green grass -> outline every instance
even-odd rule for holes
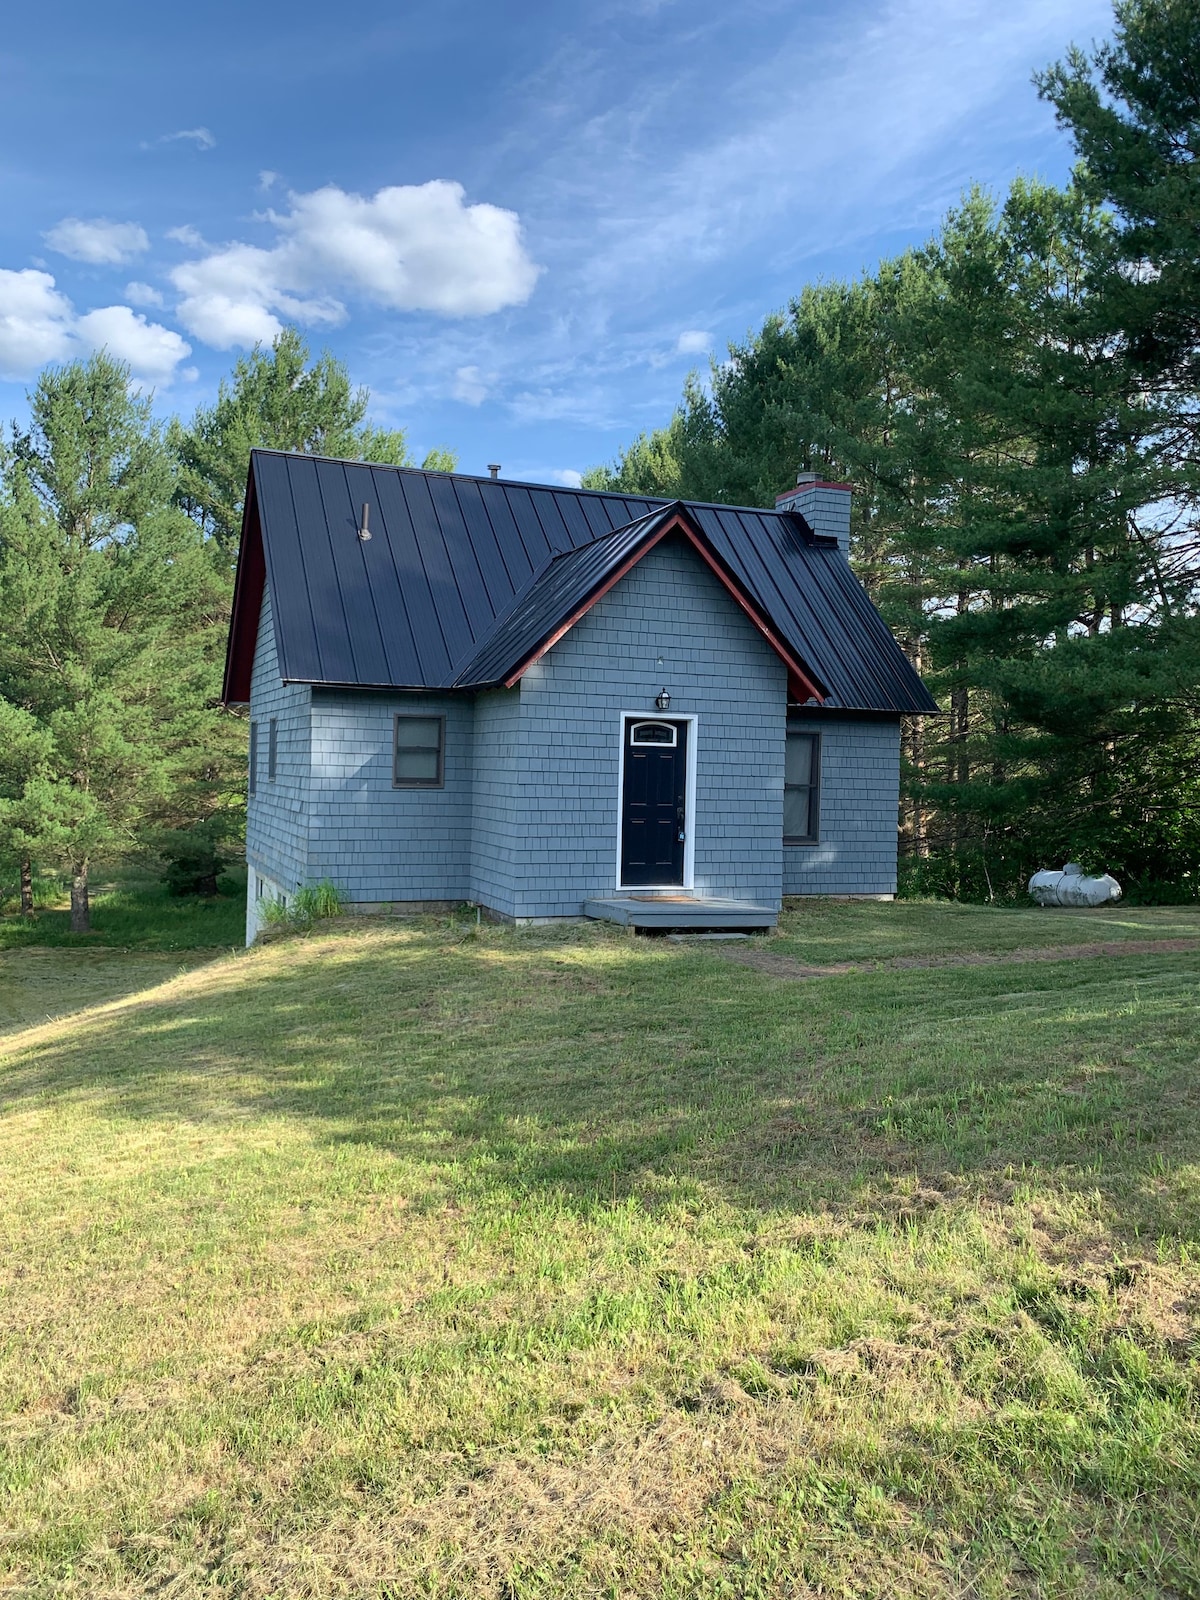
[[[790,902],[792,908],[769,947],[773,951],[816,963],[953,955],[977,952],[1001,953],[1028,948],[1191,937],[1200,938],[1200,906],[1153,908],[1116,905],[1096,909],[1040,908],[1031,905],[991,907],[931,900],[897,901],[872,914],[860,903],[818,899]]]
[[[128,950],[183,951],[194,949],[228,949],[243,944],[245,933],[245,882],[238,882],[235,892],[211,898],[170,896],[158,880],[127,869],[100,878],[91,895],[92,931],[84,936],[69,932],[69,896],[57,880],[38,885],[35,914],[27,919],[11,909],[0,917],[0,951],[37,946],[63,948],[114,947]]]
[[[634,939],[605,928],[517,932],[440,920],[408,926],[350,924],[202,965],[145,991],[0,1040],[0,1564],[13,1592],[33,1596],[668,1596],[1200,1596],[1200,1121],[1196,954],[858,974],[795,984],[731,963],[716,948]],[[1053,915],[942,907],[808,907],[773,945],[833,960],[930,948],[1011,950],[1057,936]],[[73,984],[78,952],[29,949],[6,959],[55,966]]]

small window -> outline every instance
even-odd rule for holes
[[[396,715],[395,719],[393,787],[442,787],[444,779],[444,717]]]
[[[631,732],[631,743],[635,745],[653,745],[674,747],[677,743],[677,728],[671,724],[659,722],[640,722],[633,725]]]
[[[269,722],[268,753],[268,780],[275,781],[277,772],[278,734],[277,718],[272,717]]]
[[[249,738],[248,775],[248,794],[252,796],[256,793],[257,770],[258,760],[258,721],[251,721]]]
[[[784,843],[817,843],[819,826],[820,735],[789,730],[786,741],[784,804]]]

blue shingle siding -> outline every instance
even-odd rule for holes
[[[898,721],[793,717],[790,726],[821,735],[820,841],[815,845],[784,846],[783,890],[788,895],[886,895],[895,893],[896,881],[900,732]]]
[[[518,861],[509,914],[524,917],[578,915],[588,896],[611,893],[617,885],[618,785],[622,711],[654,713],[654,697],[664,685],[672,695],[670,715],[695,715],[696,792],[694,890],[777,907],[781,888],[782,784],[786,705],[786,670],[765,640],[689,547],[670,540],[650,553],[524,676],[520,690],[518,764],[512,820]]]
[[[476,698],[474,724],[474,771],[472,801],[471,899],[507,917],[517,916],[517,884],[522,880],[525,833],[523,790],[519,777],[522,765],[520,756],[522,692],[518,688],[482,693]]]
[[[290,894],[307,879],[310,710],[312,691],[306,686],[282,684],[278,673],[269,588],[264,594],[251,683],[250,718],[258,723],[257,776],[256,793],[248,798],[247,833],[247,860],[252,871],[270,880],[278,889]],[[272,782],[267,776],[270,718],[277,718],[277,776]],[[251,879],[248,912],[248,935],[252,938],[254,884]]]
[[[312,746],[307,873],[310,882],[329,877],[350,903],[467,899],[469,895],[472,788],[472,704],[465,697],[442,694],[378,694],[317,688],[312,693]],[[445,716],[443,788],[394,788],[392,783],[393,721],[396,714]]]

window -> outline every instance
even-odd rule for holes
[[[394,754],[393,787],[442,787],[444,779],[443,751],[445,719],[441,716],[420,716],[396,715],[394,727]]]
[[[275,781],[277,773],[278,731],[277,719],[272,717],[269,722],[268,753],[268,780]]]
[[[786,741],[784,804],[784,843],[817,843],[819,824],[820,735],[789,730]]]
[[[677,743],[677,729],[674,725],[658,722],[640,722],[633,725],[631,732],[631,743],[635,745],[657,745],[674,747]]]
[[[250,726],[248,768],[248,794],[253,796],[256,792],[258,741],[258,721],[251,721]]]

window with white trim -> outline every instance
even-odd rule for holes
[[[784,803],[784,844],[806,844],[819,841],[820,734],[788,729],[786,740]]]
[[[400,714],[394,720],[393,787],[439,788],[444,786],[444,746],[445,716],[423,716]]]

